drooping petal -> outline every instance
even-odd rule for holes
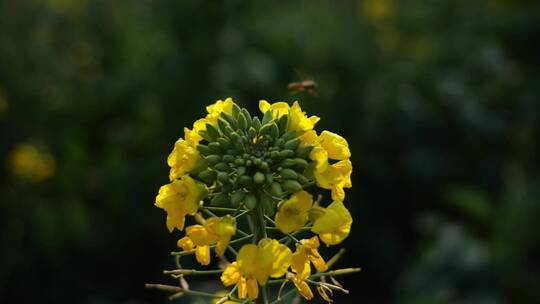
[[[349,159],[351,155],[347,141],[341,136],[337,134],[325,130],[320,134],[319,139],[320,145],[328,152],[328,156],[330,159],[341,160]]]
[[[237,262],[233,262],[227,266],[222,274],[220,279],[225,286],[230,286],[237,283],[240,279],[241,278],[241,274],[239,270]]]
[[[337,244],[341,242],[349,235],[352,222],[352,218],[349,212],[345,207],[341,201],[335,201],[327,207],[323,215],[316,220],[311,230],[319,235],[319,238],[328,246]]]
[[[197,250],[195,252],[197,261],[202,265],[209,265],[210,261],[210,250],[209,246],[205,245],[201,246],[197,246],[195,250]]]
[[[313,203],[313,198],[307,191],[300,191],[293,194],[288,200],[281,204],[275,218],[277,228],[284,233],[290,233],[303,227],[306,223],[308,219],[308,213]]]

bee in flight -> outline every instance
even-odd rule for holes
[[[295,93],[305,91],[309,93],[314,94],[316,89],[318,85],[317,84],[314,80],[304,80],[302,81],[289,83],[287,87],[291,93]]]

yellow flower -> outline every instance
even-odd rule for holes
[[[206,129],[206,123],[209,121],[203,118],[198,120],[193,124],[193,129],[191,130],[187,128],[184,128],[184,134],[185,139],[191,146],[196,147],[198,143],[202,140],[202,136],[198,133],[201,131],[205,131]]]
[[[311,272],[310,263],[312,263],[317,270],[317,271],[322,272],[326,271],[328,267],[318,251],[320,244],[317,236],[313,236],[312,238],[308,239],[304,239],[300,241],[301,244],[297,246],[295,253],[293,253],[291,265],[291,269],[296,273],[299,278],[306,278],[310,276]]]
[[[295,193],[286,201],[281,204],[275,218],[277,228],[284,233],[290,233],[303,227],[306,223],[308,219],[308,213],[312,206],[313,202],[312,195],[305,191],[300,191]]]
[[[244,245],[240,250],[237,256],[237,261],[229,265],[224,271],[220,279],[226,287],[234,284],[238,284],[238,297],[243,300],[247,295],[251,299],[256,299],[258,296],[258,284],[265,285],[270,277],[276,278],[284,275],[290,265],[292,257],[292,251],[286,246],[273,239],[261,239],[257,245],[251,244]]]
[[[161,187],[156,198],[155,206],[164,209],[167,213],[167,227],[171,233],[174,228],[176,228],[183,231],[186,215],[194,215],[198,209],[199,203],[207,194],[206,186],[204,184],[197,182],[187,175],[185,175],[179,179]]]
[[[352,223],[352,217],[341,201],[333,201],[327,208],[315,207],[313,209],[312,215],[314,215],[313,224],[311,231],[319,235],[319,238],[328,246],[337,244],[341,242],[349,235]]]
[[[232,236],[236,231],[236,221],[232,216],[228,215],[220,218],[216,217],[209,218],[203,225],[194,225],[186,228],[186,236],[178,241],[178,245],[184,250],[191,250],[195,247],[196,260],[203,265],[208,265],[210,262],[210,246],[216,243],[216,253],[218,256],[222,256]]]
[[[245,275],[241,273],[237,262],[233,262],[231,265],[230,263],[221,275],[221,280],[224,286],[230,286],[235,284],[239,285],[237,289],[239,299],[244,299],[248,297],[252,300],[258,299],[258,287],[256,279],[252,277],[248,279],[246,279]]]
[[[308,284],[306,283],[305,278],[295,276],[291,279],[300,294],[307,300],[311,300],[314,296]]]
[[[314,175],[317,183],[321,188],[330,189],[331,191],[332,199],[336,201],[344,201],[345,195],[344,188],[350,188],[352,185],[350,177],[352,172],[352,163],[348,160],[344,160],[328,166],[323,172],[319,172],[315,171]]]
[[[56,167],[56,162],[52,155],[43,152],[39,150],[34,146],[30,144],[20,144],[14,148],[10,155],[8,160],[10,168],[13,174],[23,179],[33,182],[40,182],[45,180],[54,174]]]
[[[342,160],[349,159],[351,155],[347,141],[339,135],[325,130],[321,133],[319,137],[320,145],[326,150],[328,154],[328,158],[338,160]]]
[[[206,107],[206,109],[208,113],[206,117],[206,118],[209,122],[213,124],[217,124],[217,122],[221,113],[224,112],[228,114],[232,114],[232,110],[234,102],[233,102],[232,98],[228,97],[225,101],[219,100],[215,102],[215,103]]]
[[[320,119],[319,117],[315,116],[307,117],[305,112],[303,112],[297,100],[294,102],[291,108],[287,103],[283,102],[278,102],[271,104],[265,100],[261,100],[259,103],[259,108],[263,114],[267,112],[267,111],[271,111],[274,118],[278,118],[284,115],[289,114],[289,129],[302,132],[308,131],[313,129],[315,125]]]
[[[173,150],[168,157],[167,162],[171,168],[169,177],[171,181],[172,181],[180,177],[196,168],[200,161],[202,160],[199,153],[197,149],[184,140],[180,138],[176,142]]]

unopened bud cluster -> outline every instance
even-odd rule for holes
[[[285,114],[277,119],[273,117],[270,111],[266,112],[261,121],[258,117],[252,117],[246,109],[240,109],[235,103],[231,115],[223,112],[219,116],[217,127],[207,122],[205,131],[200,131],[200,135],[206,140],[208,144],[198,144],[197,148],[207,164],[207,168],[197,174],[196,178],[203,182],[212,189],[213,196],[210,201],[211,206],[223,206],[230,205],[236,208],[243,203],[249,209],[254,209],[261,203],[266,214],[273,216],[275,212],[277,203],[291,194],[301,190],[312,181],[304,175],[308,165],[311,161],[308,156],[313,149],[312,145],[302,145],[297,132],[288,129],[289,115]]]

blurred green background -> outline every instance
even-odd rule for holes
[[[352,234],[343,244],[349,251],[339,266],[360,266],[364,272],[340,280],[351,292],[350,296],[336,295],[337,303],[540,303],[540,179],[538,135],[540,116],[540,2],[531,0],[439,1],[411,0],[309,1],[73,0],[0,0],[0,303],[165,303],[166,294],[143,288],[144,282],[172,282],[160,273],[175,264],[169,255],[180,235],[166,232],[164,213],[152,205],[159,186],[167,182],[166,157],[184,128],[203,115],[205,105],[229,96],[255,113],[259,99],[299,101],[308,113],[323,117],[317,128],[339,132],[349,140],[353,154],[353,185],[346,202],[354,217]],[[287,83],[311,78],[319,84],[316,94],[287,92]],[[218,281],[194,280],[192,285],[209,292],[221,289]],[[177,302],[203,303],[201,299],[183,298]]]

